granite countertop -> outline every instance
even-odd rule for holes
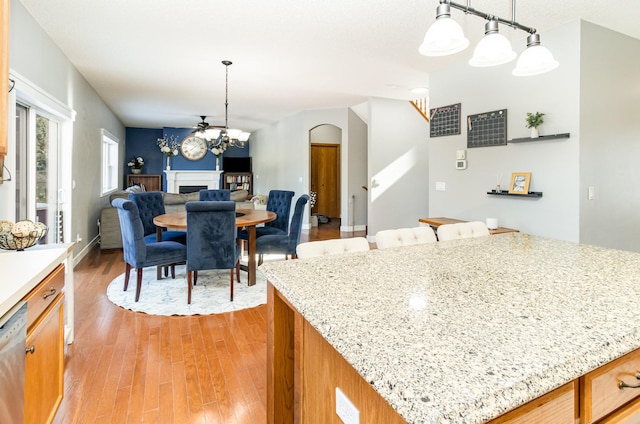
[[[408,423],[477,423],[486,421],[544,394],[640,346],[640,323],[635,312],[640,304],[640,254],[513,233],[501,235],[299,260],[264,263],[259,269],[275,287]]]
[[[66,258],[69,252],[75,247],[75,243],[67,243],[65,244],[43,245],[34,246],[23,251],[0,250],[0,271],[2,275],[0,286],[0,317],[8,311],[38,284]]]

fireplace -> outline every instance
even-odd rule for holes
[[[181,193],[180,188],[184,186],[190,187],[195,186],[199,187],[198,189],[220,189],[220,177],[223,171],[197,170],[165,170],[167,185],[167,193]]]
[[[208,186],[204,185],[180,185],[179,188],[179,194],[187,194],[195,192],[199,192],[199,191],[204,189],[208,189]]]

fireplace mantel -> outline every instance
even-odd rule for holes
[[[198,185],[207,186],[208,189],[220,189],[220,177],[223,171],[202,170],[165,170],[167,182],[167,193],[179,193],[180,186],[194,186]]]

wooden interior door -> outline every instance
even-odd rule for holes
[[[311,190],[317,193],[316,203],[311,213],[321,214],[331,218],[340,218],[340,144],[329,144],[311,143]]]

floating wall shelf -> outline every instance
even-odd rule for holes
[[[487,192],[488,196],[489,195],[508,196],[517,197],[539,198],[543,196],[543,192],[530,192],[527,194],[512,194],[507,191],[496,192],[495,190],[492,190]]]
[[[536,138],[532,138],[528,137],[524,138],[519,138],[508,140],[508,143],[513,143],[532,142],[548,140],[557,139],[561,139],[570,138],[570,133],[560,133],[562,134],[544,135],[540,136]]]

